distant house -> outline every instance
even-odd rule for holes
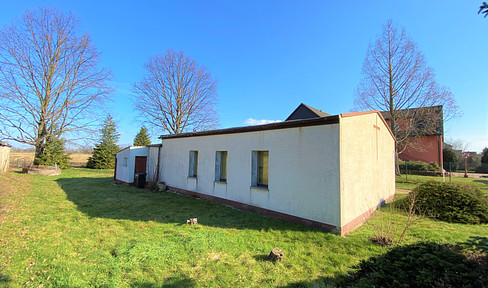
[[[331,115],[320,110],[307,105],[301,103],[288,117],[285,121],[297,120],[301,120],[308,119],[324,117],[331,116]]]
[[[321,116],[323,112],[302,104],[294,111],[295,115],[306,114],[308,109],[318,116],[309,119],[293,120],[269,124],[162,136],[159,157],[142,147],[128,148],[117,153],[116,180],[127,182],[134,178],[136,157],[147,157],[146,166],[159,166],[157,179],[171,190],[285,220],[315,227],[340,234],[345,234],[364,222],[379,205],[393,198],[395,193],[394,140],[391,132],[381,114],[377,111]],[[121,160],[127,172],[121,173]],[[152,161],[155,156],[158,161]]]
[[[402,121],[395,125],[400,138],[403,130],[408,126],[414,126],[412,133],[413,137],[404,141],[407,144],[404,150],[399,153],[399,158],[405,160],[429,162],[437,162],[442,168],[443,160],[443,115],[442,106],[433,106],[418,108],[401,110],[397,111]],[[330,115],[320,110],[301,103],[295,110],[285,121],[304,119],[309,119],[330,116]],[[380,112],[390,127],[390,112],[384,111]]]
[[[401,110],[397,111],[400,115],[403,122],[396,124],[397,133],[400,133],[400,138],[404,126],[407,125],[411,126],[412,132],[411,141],[406,139],[407,144],[405,149],[399,154],[399,158],[405,160],[428,162],[435,162],[442,167],[443,161],[443,113],[442,106],[432,106],[430,107],[425,107]],[[390,113],[386,111],[381,112],[386,121],[390,124]]]

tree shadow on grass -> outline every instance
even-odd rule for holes
[[[0,274],[0,286],[3,287],[3,285],[9,284],[7,283],[11,281],[11,278],[10,277],[3,274]]]
[[[326,277],[320,277],[318,278],[313,280],[305,281],[294,282],[284,286],[279,286],[279,288],[304,288],[311,287],[309,288],[334,287],[345,287],[345,286],[338,284],[339,279]]]
[[[485,189],[487,189],[488,187],[488,180],[484,180],[476,179],[478,180],[473,180],[473,182],[484,184],[486,186]]]
[[[190,288],[195,286],[195,281],[192,279],[185,277],[181,278],[177,277],[170,277],[163,282],[165,283],[157,284],[159,283],[140,282],[136,282],[131,284],[132,287],[153,288]]]
[[[283,288],[300,287],[414,287],[488,287],[487,268],[482,259],[473,260],[469,258],[455,245],[440,244],[433,242],[418,242],[402,246],[395,246],[385,253],[368,258],[356,265],[349,274],[338,274],[332,277],[320,277],[316,279],[292,283],[281,287]],[[474,237],[480,239],[484,241],[486,237]]]
[[[77,205],[78,210],[91,217],[97,218],[124,219],[139,221],[152,221],[164,223],[172,223],[186,225],[186,220],[196,216],[200,225],[224,228],[264,230],[281,230],[310,231],[311,228],[270,218],[260,215],[243,211],[209,201],[190,196],[166,192],[152,192],[148,190],[114,183],[111,177],[100,178],[80,177],[78,178],[59,178],[55,180],[67,195],[67,199]]]

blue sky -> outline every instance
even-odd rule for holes
[[[144,72],[143,65],[153,55],[169,49],[180,50],[206,68],[218,81],[218,111],[222,128],[246,125],[248,119],[263,120],[284,120],[301,102],[333,114],[348,112],[352,108],[354,92],[361,78],[361,70],[368,46],[382,30],[382,26],[390,19],[407,31],[423,53],[428,65],[434,69],[438,83],[450,88],[463,112],[463,116],[445,124],[445,138],[465,141],[470,151],[481,151],[488,143],[488,20],[477,14],[481,1],[243,1],[136,1],[61,1],[0,1],[0,24],[10,24],[12,20],[22,15],[26,9],[43,6],[73,11],[81,19],[81,30],[89,33],[102,56],[100,64],[112,69],[114,77],[114,101],[106,104],[117,122],[121,134],[119,145],[130,145],[141,125],[133,106],[131,87],[134,82],[140,81]],[[152,132],[152,139],[155,143],[160,132]]]

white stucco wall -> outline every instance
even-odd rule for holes
[[[382,201],[387,199],[395,194],[395,177],[394,140],[385,124],[377,113],[366,114],[341,118],[340,123],[341,147],[340,145],[341,163],[341,205],[342,209],[341,218],[341,226],[345,225],[354,220],[372,208],[374,208]]]
[[[116,155],[117,162],[116,165],[116,172],[115,179],[121,181],[128,183],[130,183],[129,180],[130,180],[128,176],[129,174],[129,166],[128,164],[130,160],[130,148],[126,148],[126,149],[119,151]],[[125,156],[128,159],[127,164],[128,165],[124,165],[124,160]]]
[[[161,153],[161,171],[160,177],[167,185],[244,203],[340,227],[339,137],[339,124],[316,126],[231,134],[167,139],[162,139],[163,147]],[[269,150],[269,175],[268,190],[251,188],[252,152],[258,150]],[[216,151],[228,151],[227,166],[227,184],[215,182],[215,165]],[[189,161],[189,153],[192,149],[198,151],[198,175],[196,179],[188,177]]]
[[[154,147],[150,146],[152,147],[147,147],[148,150],[147,155],[147,163],[146,167],[147,175],[146,181],[156,181],[157,175],[157,168],[159,153],[159,147]]]

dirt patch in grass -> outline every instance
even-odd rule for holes
[[[27,190],[24,188],[28,186],[28,182],[25,177],[20,177],[12,173],[7,173],[3,174],[0,174],[0,223],[3,223],[8,213],[13,210],[22,197],[16,197],[9,200],[9,196],[13,195],[14,193],[19,196]]]
[[[396,192],[398,194],[407,194],[411,192],[411,190],[405,189],[398,189],[397,187]]]

